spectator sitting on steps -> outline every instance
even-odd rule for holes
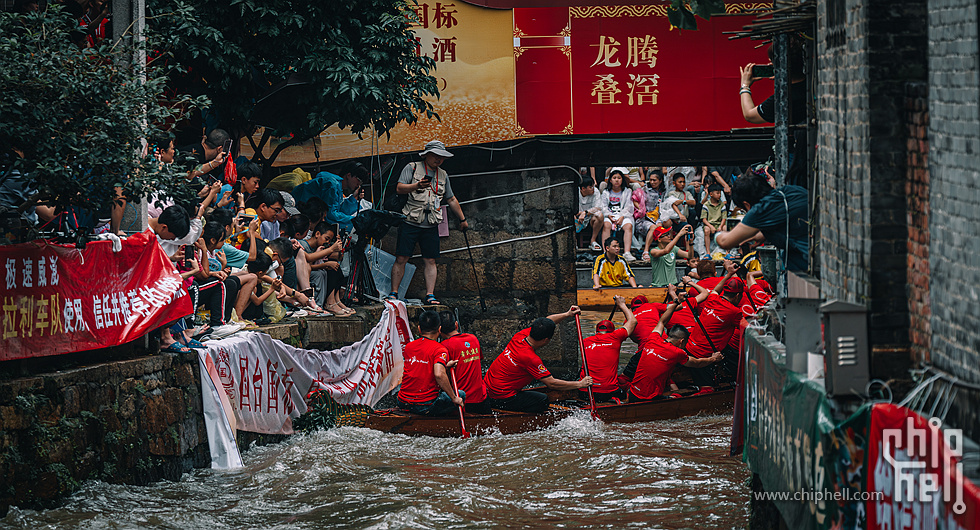
[[[594,251],[599,251],[603,249],[596,240],[600,231],[602,228],[604,219],[600,202],[600,194],[597,194],[594,183],[591,179],[586,177],[580,181],[580,191],[578,199],[578,212],[575,219],[575,227],[577,233],[591,227],[591,235],[589,248]]]
[[[608,237],[604,243],[604,253],[596,258],[593,268],[593,290],[599,290],[603,287],[621,287],[626,280],[632,288],[643,286],[636,283],[634,275],[628,263],[623,260],[619,259],[620,247],[619,241],[613,237]]]

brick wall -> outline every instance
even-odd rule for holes
[[[930,269],[932,362],[938,367],[968,381],[980,384],[980,267],[977,256],[980,245],[980,185],[980,131],[978,73],[977,5],[975,0],[931,0],[929,4],[929,112],[930,244],[929,253]],[[951,414],[952,419],[974,439],[980,438],[980,410],[976,405],[979,396],[961,392]]]
[[[908,293],[911,351],[913,359],[918,362],[928,362],[931,343],[929,278],[930,212],[930,193],[928,159],[929,148],[928,135],[929,122],[928,103],[928,85],[924,83],[909,83],[906,88],[905,107],[905,118],[907,129],[907,154],[906,191],[908,207]]]
[[[872,361],[872,374],[878,373],[875,366],[894,367],[895,361],[909,363],[902,347],[908,344],[909,306],[905,295],[907,282],[906,155],[905,128],[902,117],[906,82],[925,80],[926,31],[921,22],[926,14],[925,0],[882,1],[839,0],[844,2],[843,16],[833,16],[834,28],[828,25],[828,2],[818,3],[817,83],[818,151],[818,181],[822,294],[828,299],[834,298],[866,305],[869,310],[870,336],[874,346],[892,346],[878,351],[899,352]]]

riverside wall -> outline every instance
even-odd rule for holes
[[[86,479],[141,485],[160,480],[178,480],[184,472],[210,466],[210,453],[202,409],[200,370],[196,354],[151,354],[138,341],[115,348],[0,363],[0,518],[12,507],[47,508],[78,489]],[[291,319],[259,329],[273,337],[296,346],[330,350],[358,341],[377,324],[385,308],[380,304],[359,307],[357,316],[344,318],[310,317]],[[238,432],[239,447],[248,447],[254,441],[279,441],[285,437]],[[413,322],[424,307],[408,307],[409,317]]]
[[[167,354],[151,355],[135,352],[133,358],[70,368],[0,381],[0,514],[5,513],[10,505],[38,508],[47,506],[77,489],[85,479],[120,483],[143,484],[162,479],[177,480],[186,470],[211,465],[200,393],[200,376],[196,354],[178,355]]]

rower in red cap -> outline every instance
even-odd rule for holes
[[[626,395],[621,392],[617,379],[621,347],[624,340],[629,337],[636,325],[637,321],[623,297],[618,295],[614,297],[615,305],[625,314],[626,320],[622,328],[616,330],[614,322],[607,320],[601,320],[596,327],[596,334],[583,340],[589,372],[594,381],[593,388],[593,394],[596,401],[609,401],[615,398],[622,398]],[[581,369],[580,377],[585,377],[585,370]]]
[[[746,284],[739,278],[734,276],[737,267],[733,262],[725,260],[726,275],[707,296],[705,300],[698,307],[698,319],[701,323],[693,329],[687,344],[687,353],[696,358],[710,358],[716,351],[724,353],[733,334],[738,328],[742,315],[740,304]],[[706,393],[713,391],[713,368],[691,369],[691,374],[695,384],[701,388],[701,392]],[[724,364],[737,365],[738,352],[727,352]],[[734,368],[727,366],[730,371]]]

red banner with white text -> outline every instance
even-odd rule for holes
[[[875,404],[871,410],[867,461],[871,471],[867,476],[866,492],[880,492],[881,496],[867,501],[867,529],[910,529],[925,528],[970,529],[980,528],[980,489],[964,475],[962,460],[965,440],[961,431],[954,429],[940,429],[941,422],[935,418],[928,420],[911,410],[891,404]]]
[[[122,240],[122,250],[114,252],[110,241],[89,242],[84,249],[42,241],[0,247],[0,262],[4,269],[4,279],[0,284],[0,308],[3,312],[0,330],[0,361],[61,354],[114,346],[134,340],[150,331],[191,313],[190,301],[172,264],[151,230]]]

